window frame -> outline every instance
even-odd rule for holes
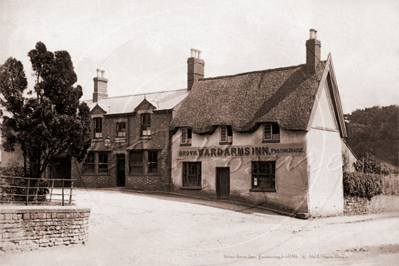
[[[83,163],[83,174],[95,174],[95,156],[95,152],[88,152],[88,154],[87,154],[84,162]],[[88,167],[86,166],[92,166],[89,168],[92,168],[92,171],[88,171],[87,169]],[[89,155],[92,155],[92,161],[88,161],[88,160],[91,156]]]
[[[202,189],[202,166],[201,162],[183,162],[182,165],[182,185],[181,189],[198,189],[198,190]],[[194,182],[190,182],[188,183],[189,176],[193,177],[195,175],[194,174],[189,174],[190,169],[190,166],[194,166],[196,167],[195,172],[196,172],[195,176],[197,180]]]
[[[126,122],[119,122],[117,123],[116,124],[116,137],[119,138],[125,138],[126,136]],[[123,126],[122,129],[119,127]],[[122,133],[121,135],[118,133]]]
[[[132,175],[143,175],[144,173],[144,151],[130,151],[129,156],[129,174]],[[133,172],[132,169],[134,167],[140,167],[142,172],[138,171]],[[141,157],[141,160],[132,160],[138,155],[142,156]]]
[[[140,116],[141,126],[141,130],[140,135],[143,136],[151,136],[151,113],[142,113]],[[146,132],[146,134],[143,133]]]
[[[192,140],[192,129],[190,128],[182,128],[181,131],[181,141],[180,145],[183,146],[191,146]],[[184,137],[185,135],[185,139],[184,141]]]
[[[148,156],[147,169],[147,173],[150,174],[158,174],[158,151],[154,151],[150,150],[148,151],[147,152]]]
[[[276,123],[267,123],[262,125],[262,142],[265,143],[279,143],[280,141],[280,129],[278,124]],[[270,131],[270,138],[265,139],[266,135],[265,133],[266,131],[266,127],[269,127]]]
[[[109,168],[108,170],[109,162],[109,153],[107,152],[98,152],[98,174],[104,174],[104,173],[108,174]],[[101,162],[102,156],[106,156],[106,162]]]
[[[94,117],[93,120],[94,125],[93,123],[94,140],[95,139],[101,139],[102,137],[102,117]],[[99,134],[98,136],[96,135]]]
[[[251,166],[251,187],[250,191],[253,192],[276,192],[276,166],[275,168],[276,162],[274,161],[252,161]],[[261,181],[260,178],[265,179],[270,179],[266,182],[270,183],[270,186],[262,186],[260,185]],[[263,172],[259,172],[263,169]]]
[[[233,140],[233,134],[231,126],[220,126],[220,145],[231,144],[232,144]],[[223,139],[223,134],[225,137],[225,139]]]

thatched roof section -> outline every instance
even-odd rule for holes
[[[325,65],[325,61],[319,64],[315,75],[306,77],[306,65],[302,65],[254,72],[222,77],[202,79],[195,83],[189,95],[182,103],[181,107],[172,121],[171,125],[173,130],[180,127],[191,127],[195,133],[201,133],[212,132],[218,125],[231,125],[234,131],[239,132],[252,131],[259,123],[270,122],[277,122],[281,128],[291,130],[306,130],[318,87]]]

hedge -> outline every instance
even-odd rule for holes
[[[343,178],[344,192],[344,196],[349,196],[365,198],[370,199],[375,196],[383,193],[383,176],[376,174],[356,172],[344,172]]]

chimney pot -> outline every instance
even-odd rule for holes
[[[107,84],[108,80],[105,78],[104,77],[104,70],[97,69],[97,77],[93,78],[94,84],[93,102],[98,102],[101,98],[105,98],[108,97],[107,90]]]
[[[316,69],[321,59],[321,42],[318,40],[316,38],[317,31],[313,29],[310,29],[310,36],[309,40],[306,41],[306,67],[307,75],[310,76],[316,73]]]
[[[310,29],[310,35],[309,39],[317,39],[317,31],[313,29]]]

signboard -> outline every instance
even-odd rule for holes
[[[274,156],[278,155],[283,156],[289,155],[296,156],[305,156],[305,145],[301,143],[299,144],[272,144],[257,146],[231,146],[220,148],[222,147],[181,147],[178,151],[178,159],[189,158],[215,158],[222,157],[220,158],[237,157],[262,156]]]

